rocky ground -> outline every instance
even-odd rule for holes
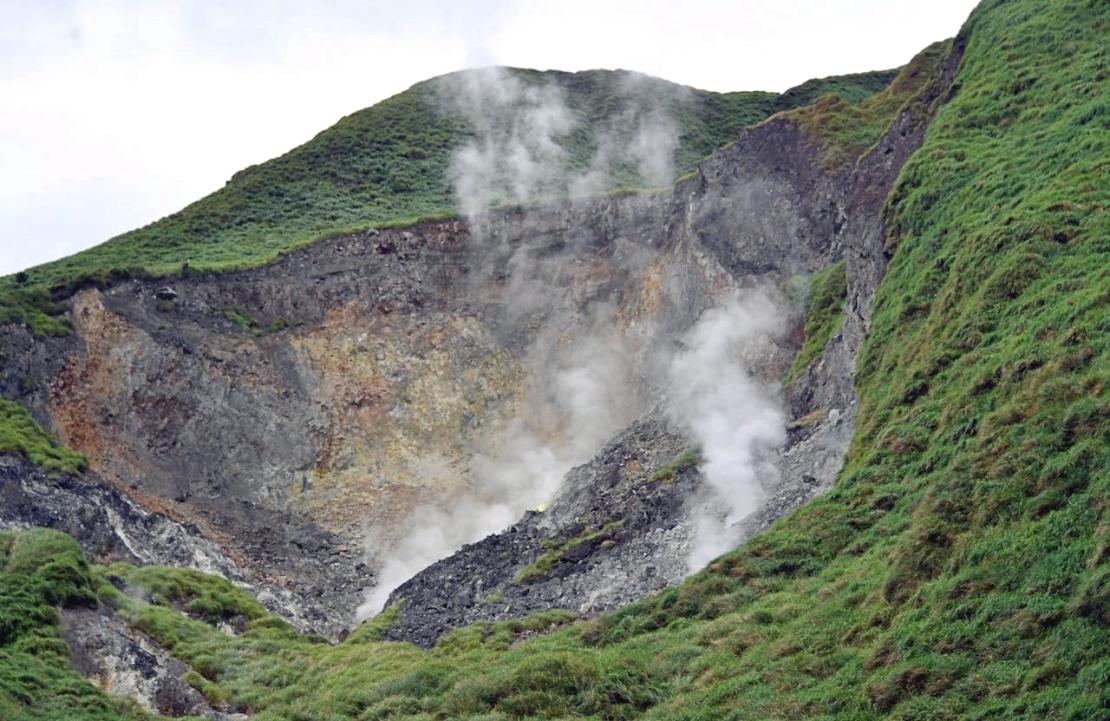
[[[387,603],[399,605],[398,620],[384,636],[431,647],[446,631],[476,622],[508,620],[555,608],[571,610],[587,616],[610,611],[680,581],[692,571],[688,563],[698,530],[696,518],[715,500],[704,487],[704,479],[691,455],[691,441],[658,412],[634,424],[605,447],[590,462],[569,472],[557,499],[542,512],[531,511],[504,532],[490,535],[429,567],[395,590]],[[836,412],[806,428],[774,461],[774,471],[763,476],[763,500],[758,510],[741,521],[740,542],[832,486],[853,431],[853,412]]]
[[[149,511],[114,488],[110,482],[91,471],[83,477],[44,471],[17,457],[0,457],[0,529],[9,531],[43,526],[67,532],[81,544],[92,563],[108,564],[119,561],[136,564],[187,567],[229,578],[253,594],[262,604],[303,631],[334,635],[352,626],[351,600],[359,597],[368,570],[353,556],[348,558],[309,554],[297,558],[304,579],[322,578],[329,573],[337,575],[337,582],[327,586],[292,585],[259,578],[227,555],[222,547],[203,535],[195,525],[176,520],[165,513]],[[335,565],[347,562],[347,576],[337,573]],[[309,567],[316,561],[321,567]]]

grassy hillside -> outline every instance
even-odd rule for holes
[[[776,117],[787,118],[798,124],[823,150],[822,165],[829,173],[851,168],[862,155],[878,141],[902,106],[920,90],[935,74],[950,49],[950,41],[933,43],[912,59],[887,88],[854,104],[837,94],[823,95],[814,101],[780,113]]]
[[[71,450],[61,445],[57,438],[42,428],[19,402],[0,399],[0,455],[20,455],[40,467],[51,470],[79,473],[87,468],[87,460],[84,455]]]
[[[1106,43],[1110,14],[1102,4],[1009,0],[984,2],[966,25],[967,47],[954,100],[940,112],[921,150],[905,169],[887,210],[898,249],[882,286],[859,369],[860,423],[847,466],[834,490],[681,586],[613,615],[510,647],[511,629],[496,626],[459,631],[430,653],[371,641],[364,633],[337,648],[298,646],[286,662],[240,650],[215,676],[229,693],[249,696],[262,718],[546,718],[571,717],[671,719],[774,718],[1104,718],[1110,708],[1110,329],[1110,214],[1110,111],[1105,100],[1110,64]]]
[[[106,590],[105,599],[193,664],[212,698],[233,698],[254,710],[256,719],[598,718],[603,719],[969,718],[1102,719],[1110,714],[1110,312],[1110,9],[1101,1],[985,0],[963,29],[967,44],[953,100],[940,111],[921,149],[906,166],[886,208],[895,254],[881,286],[856,377],[860,400],[857,434],[835,489],[674,589],[614,614],[516,643],[517,638],[564,621],[559,615],[459,630],[430,652],[374,640],[376,626],[365,627],[337,647],[314,643],[245,608],[230,589],[195,616],[244,615],[248,631],[235,639],[168,609],[195,595],[187,585],[152,608]]]
[[[240,171],[222,188],[170,216],[68,258],[0,279],[0,322],[29,322],[43,335],[67,332],[61,302],[82,285],[141,275],[164,276],[190,271],[233,269],[272,262],[278,255],[342,230],[456,211],[447,171],[452,153],[476,134],[464,116],[443,102],[439,79],[431,80],[343,119],[308,142],[278,158]],[[693,169],[698,160],[735,137],[739,130],[779,111],[805,104],[831,91],[854,103],[886,88],[897,71],[884,71],[812,80],[781,95],[763,92],[716,93],[681,87],[663,80],[607,70],[572,73],[513,70],[512,74],[524,87],[556,86],[576,124],[573,130],[556,138],[566,151],[564,171],[573,172],[588,168],[600,142],[612,134],[614,126],[657,106],[678,124],[679,140],[674,159],[675,176]],[[616,166],[607,187],[643,185],[634,167]]]
[[[811,365],[818,360],[828,342],[840,329],[843,321],[847,292],[846,261],[842,260],[813,274],[808,278],[809,292],[806,302],[803,344],[783,379],[783,387],[789,386]]]

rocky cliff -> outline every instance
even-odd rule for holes
[[[390,602],[393,608],[334,641],[296,632],[228,580],[175,567],[90,567],[73,538],[45,529],[0,534],[0,717],[134,718],[134,707],[111,700],[72,670],[166,712],[284,718],[1104,718],[1110,705],[1110,325],[1106,321],[1110,207],[1107,12],[1103,3],[982,2],[954,41],[931,46],[910,100],[851,105],[831,97],[751,127],[671,190],[501,209],[466,221],[438,221],[336,237],[258,271],[152,282],[122,278],[85,288],[70,311],[79,335],[46,341],[8,326],[0,386],[87,453],[93,467],[81,476],[43,470],[84,467],[7,400],[8,434],[42,469],[16,459],[0,464],[0,526],[52,525],[76,534],[95,559],[195,564],[235,579],[302,627],[332,632]],[[43,295],[39,332],[64,325]]]
[[[821,166],[820,142],[787,118],[772,118],[703,162],[695,175],[666,192],[629,194],[500,210],[477,217],[370,230],[321,241],[263,268],[217,275],[183,272],[177,279],[129,280],[79,292],[72,301],[73,336],[41,340],[17,325],[3,328],[3,390],[19,399],[67,445],[88,455],[92,472],[85,478],[49,482],[23,466],[6,470],[6,524],[44,523],[68,529],[50,493],[90,498],[83,537],[96,556],[208,567],[262,590],[271,607],[304,627],[335,634],[352,623],[366,587],[388,590],[423,564],[382,575],[389,559],[419,548],[433,555],[509,527],[433,567],[395,593],[406,600],[395,636],[426,643],[457,624],[519,615],[545,607],[608,610],[686,575],[694,506],[707,503],[697,463],[672,465],[693,443],[689,428],[664,410],[672,363],[699,317],[739,293],[761,293],[778,310],[782,328],[748,345],[744,362],[764,390],[773,389],[798,349],[804,300],[789,292],[795,280],[847,256],[850,300],[844,328],[780,401],[792,422],[787,444],[758,482],[764,505],[744,523],[756,529],[831,484],[851,436],[855,402],[849,378],[884,261],[880,209],[902,163],[916,147],[959,58],[957,49],[941,77],[900,115],[894,126],[854,170],[831,172]],[[129,524],[98,508],[118,508],[197,543],[157,553],[153,539],[129,544]],[[441,537],[434,551],[421,548],[428,534]]]

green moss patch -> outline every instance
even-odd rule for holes
[[[784,378],[783,385],[788,385],[798,378],[806,369],[820,357],[830,339],[839,331],[843,321],[847,291],[846,274],[846,261],[840,261],[811,275],[808,280],[809,292],[806,304],[803,345]]]
[[[513,580],[517,583],[526,583],[532,580],[546,575],[554,569],[568,552],[584,543],[598,539],[607,539],[623,526],[623,519],[609,522],[598,528],[584,530],[577,536],[563,543],[551,546],[549,550],[519,572]]]
[[[88,464],[86,457],[61,445],[57,438],[42,428],[22,405],[13,401],[0,399],[0,455],[18,455],[45,469],[75,473],[80,473],[86,469]]]

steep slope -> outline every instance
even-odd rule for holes
[[[0,714],[12,721],[65,718],[109,719],[134,718],[133,707],[123,699],[112,699],[76,673],[71,663],[69,648],[62,639],[58,607],[89,607],[97,604],[94,578],[79,545],[60,532],[39,529],[21,534],[0,532],[0,680]]]
[[[422,508],[448,509],[474,501],[496,510],[483,532],[496,530],[527,507],[547,502],[560,475],[649,407],[673,341],[703,311],[748,282],[777,287],[759,275],[776,269],[784,277],[820,267],[833,259],[824,243],[834,216],[786,211],[774,225],[783,244],[777,258],[760,259],[755,226],[746,252],[733,249],[725,260],[752,271],[731,272],[697,236],[698,228],[715,238],[722,223],[713,192],[697,194],[703,213],[672,197],[632,196],[488,216],[476,232],[457,220],[335,238],[300,252],[278,265],[239,274],[179,279],[168,285],[137,282],[80,293],[74,301],[75,335],[36,341],[24,327],[5,329],[9,375],[30,378],[22,399],[57,430],[63,442],[87,455],[91,467],[141,504],[196,524],[260,579],[285,584],[312,604],[326,603],[333,631],[348,624],[358,597],[341,602],[317,590],[373,577],[352,567],[362,560],[377,568]],[[598,395],[549,397],[547,389],[581,382],[604,390]],[[534,469],[520,460],[552,451],[557,455]],[[363,559],[367,534],[386,546]],[[437,524],[469,523],[463,511]],[[256,320],[257,334],[239,326],[246,317]]]
[[[507,648],[524,628],[479,626],[445,640],[434,653],[403,660],[401,648],[374,647],[406,670],[383,677],[368,669],[357,694],[329,684],[313,699],[336,715],[407,718],[487,714],[502,718],[595,714],[616,718],[1101,718],[1107,710],[1106,555],[1107,380],[1110,331],[1105,325],[1108,185],[1104,171],[1110,141],[1102,91],[1107,79],[1106,8],[1100,4],[1019,1],[983,3],[957,41],[966,47],[950,103],[942,107],[888,202],[890,267],[879,287],[859,366],[859,430],[838,487],[678,588],[594,622]],[[294,684],[316,686],[324,677],[310,671]]]
[[[834,92],[852,104],[886,88],[897,71],[885,71],[813,80],[779,95],[763,92],[711,93],[628,72],[594,71],[576,73],[494,70],[458,73],[420,83],[401,94],[346,117],[305,144],[276,159],[239,171],[223,188],[172,215],[69,258],[0,280],[0,322],[29,321],[40,334],[66,333],[65,301],[77,288],[135,277],[177,275],[186,267],[194,271],[235,269],[273,262],[279,255],[341,230],[457,211],[450,170],[453,155],[469,141],[489,142],[474,104],[457,102],[483,83],[482,73],[494,73],[498,88],[513,88],[506,97],[485,98],[481,113],[532,108],[556,125],[542,158],[561,179],[589,174],[596,182],[590,191],[607,190],[621,186],[668,185],[714,149],[732,140],[739,130],[776,112],[807,104],[823,93]],[[674,151],[670,157],[648,157],[631,149],[647,143]],[[566,182],[527,190],[566,194]],[[488,200],[516,202],[523,199],[511,190]]]
[[[792,114],[779,115],[741,133],[737,141],[702,163],[695,179],[675,187],[692,230],[685,230],[741,287],[793,273],[786,259],[799,258],[799,244],[825,248],[824,261],[850,257],[854,297],[846,304],[844,262],[827,265],[816,283],[805,328],[808,357],[797,357],[786,394],[791,413],[790,432],[754,482],[760,502],[742,512],[743,523],[713,532],[734,545],[832,485],[851,439],[856,402],[850,379],[879,275],[860,268],[860,259],[882,255],[873,247],[882,236],[881,209],[904,161],[920,146],[928,121],[947,92],[963,47],[940,42],[917,56],[879,98],[878,107],[906,104],[887,132],[857,164],[828,166],[830,147],[847,153],[839,138],[817,135]],[[400,604],[397,620],[383,637],[428,646],[447,631],[470,622],[512,619],[554,607],[594,614],[611,610],[684,578],[706,527],[707,507],[728,506],[751,490],[734,486],[723,499],[706,492],[715,476],[698,471],[700,453],[690,447],[690,426],[674,422],[664,399],[656,413],[631,426],[587,463],[568,474],[550,507],[422,571],[391,594],[389,602]],[[714,390],[698,402],[713,406],[715,395],[742,409],[747,392],[734,397],[727,389],[727,375],[718,367],[706,381]],[[767,362],[768,350],[749,347],[743,355],[756,374],[783,379],[785,367]],[[739,428],[760,409],[747,408],[720,422]],[[656,398],[681,392],[681,382],[657,389]],[[741,449],[749,442],[739,433],[727,445]],[[732,306],[727,313],[742,318],[746,310]],[[729,462],[743,465],[742,454]]]

